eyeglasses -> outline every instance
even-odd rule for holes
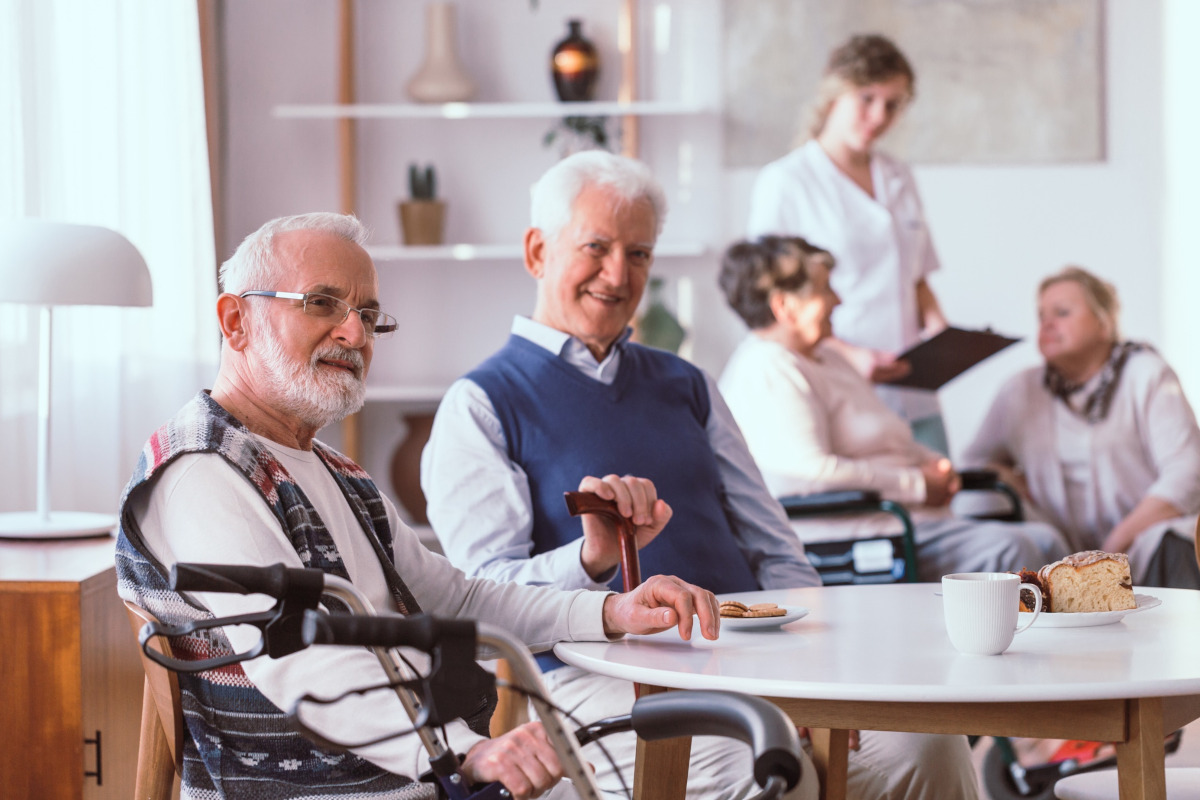
[[[238,297],[260,296],[296,300],[301,300],[304,313],[311,317],[328,320],[338,325],[345,321],[351,311],[357,312],[367,334],[374,338],[385,338],[394,332],[399,325],[396,318],[377,309],[353,307],[341,299],[326,294],[313,292],[304,293],[252,290],[241,293]]]

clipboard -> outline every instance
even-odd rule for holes
[[[1021,339],[1003,336],[988,330],[979,331],[948,327],[937,335],[914,346],[897,356],[897,360],[907,360],[913,369],[906,377],[887,382],[887,385],[936,390],[971,367],[1013,344]]]

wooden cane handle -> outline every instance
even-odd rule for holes
[[[572,516],[593,514],[609,519],[617,528],[620,545],[620,563],[622,574],[623,590],[627,592],[641,584],[640,568],[634,526],[630,519],[621,515],[615,501],[606,500],[591,492],[572,491],[563,493],[569,512]]]

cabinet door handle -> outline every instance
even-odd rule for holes
[[[84,771],[84,777],[96,777],[96,786],[102,786],[102,753],[101,730],[96,730],[94,739],[84,738],[85,745],[95,744],[95,771]]]

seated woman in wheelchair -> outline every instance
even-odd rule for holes
[[[1031,501],[1034,510],[1065,532],[1073,548],[1128,552],[1135,584],[1200,588],[1192,538],[1200,505],[1200,430],[1176,374],[1150,345],[1120,339],[1116,288],[1083,269],[1069,266],[1041,283],[1038,292],[1039,348],[1046,365],[1022,371],[1003,386],[964,458],[971,464],[990,465]]]
[[[879,400],[872,386],[827,341],[832,335],[831,314],[840,301],[828,280],[834,257],[799,237],[767,236],[754,241],[740,241],[729,247],[723,258],[720,283],[730,305],[752,329],[730,359],[718,384],[771,491],[776,497],[841,489],[870,489],[909,507],[914,520],[919,579],[932,581],[949,572],[1014,570],[1058,559],[1068,552],[1066,540],[1048,524],[981,521],[955,517],[947,506],[962,484],[948,459],[914,441],[909,425]],[[798,533],[808,542],[861,538],[862,519],[799,522]]]

